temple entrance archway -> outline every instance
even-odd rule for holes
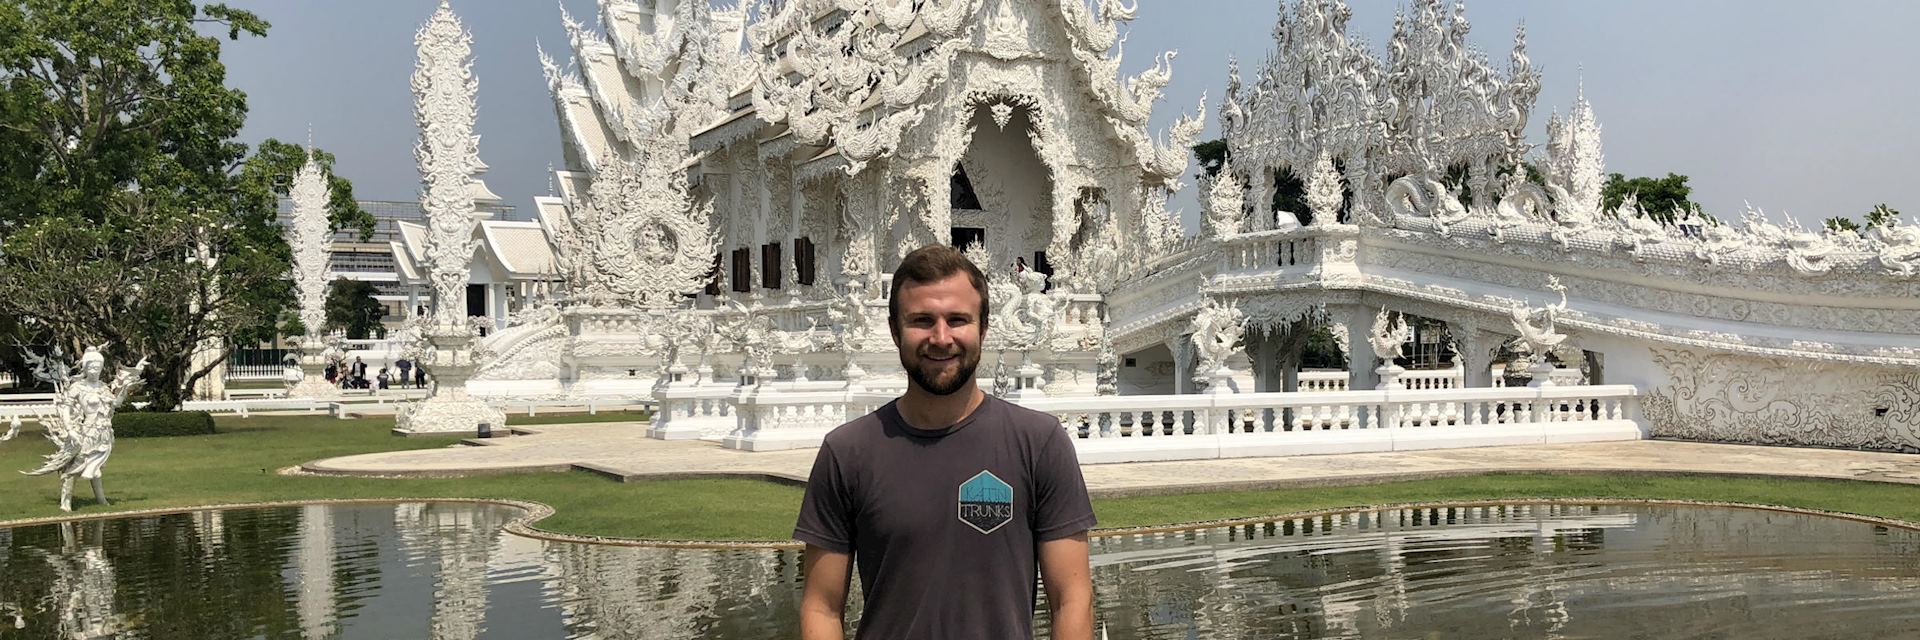
[[[1035,268],[1048,264],[1044,251],[1052,232],[1051,194],[1053,189],[1051,172],[1040,159],[1029,138],[1030,112],[1026,107],[1016,107],[1002,125],[985,105],[974,108],[969,124],[973,134],[960,160],[953,167],[952,179],[950,236],[958,243],[964,234],[968,239],[982,239],[996,265],[981,265],[984,269],[1009,270],[1018,259]]]

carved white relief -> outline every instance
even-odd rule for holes
[[[584,198],[569,198],[567,223],[554,230],[559,259],[574,303],[595,306],[622,304],[637,308],[662,309],[685,305],[686,296],[700,291],[712,266],[716,245],[708,229],[711,202],[695,202],[687,192],[684,172],[679,170],[679,153],[665,141],[645,143],[641,161],[630,161],[610,154],[602,159]]]
[[[1643,400],[1643,410],[1656,437],[1777,445],[1839,447],[1920,453],[1920,374],[1841,365],[1787,364],[1774,359],[1660,347],[1652,348],[1653,360],[1666,372],[1668,383],[1655,389]]]

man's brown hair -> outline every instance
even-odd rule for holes
[[[904,257],[894,272],[889,297],[889,327],[895,336],[899,335],[900,321],[899,294],[904,284],[910,281],[917,284],[927,284],[939,281],[961,272],[965,272],[980,298],[980,307],[977,320],[983,338],[988,328],[988,290],[985,275],[962,252],[950,246],[937,244],[925,246],[910,253]]]

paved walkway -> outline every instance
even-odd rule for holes
[[[1335,484],[1467,474],[1494,471],[1696,473],[1833,478],[1920,484],[1920,455],[1662,441],[1633,441],[1330,455],[1087,465],[1083,471],[1091,491],[1098,496],[1133,495],[1215,489]],[[804,483],[816,449],[753,453],[730,450],[705,441],[663,441],[646,438],[641,423],[601,423],[518,428],[534,434],[467,442],[480,445],[358,455],[314,461],[301,466],[306,472],[376,476],[426,476],[584,469],[628,480],[705,475],[745,476]]]

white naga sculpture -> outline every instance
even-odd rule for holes
[[[1401,356],[1403,346],[1411,337],[1411,329],[1405,322],[1404,316],[1394,316],[1383,306],[1373,323],[1369,341],[1375,356],[1388,364]]]
[[[1536,309],[1524,305],[1517,305],[1510,312],[1512,322],[1522,345],[1528,351],[1534,375],[1533,386],[1546,384],[1553,366],[1547,361],[1547,355],[1567,339],[1568,335],[1557,330],[1556,324],[1560,315],[1565,312],[1567,305],[1566,287],[1554,276],[1548,276],[1548,288],[1560,294],[1560,302]]]
[[[748,384],[763,382],[775,375],[774,358],[779,350],[798,350],[798,344],[792,344],[778,329],[772,317],[757,304],[749,305],[729,300],[735,314],[716,321],[715,334],[731,342],[735,352],[742,354],[742,361],[738,373],[742,382]]]
[[[1369,342],[1374,354],[1382,363],[1374,370],[1379,376],[1379,389],[1391,389],[1400,388],[1399,376],[1406,370],[1394,363],[1401,355],[1403,345],[1411,338],[1411,328],[1405,322],[1404,315],[1394,316],[1383,306],[1377,314],[1369,336]]]
[[[112,421],[116,410],[141,383],[140,372],[147,366],[144,358],[132,367],[123,367],[109,380],[102,380],[107,361],[98,347],[89,347],[78,361],[79,374],[72,373],[71,367],[61,360],[58,348],[49,356],[25,355],[37,378],[53,383],[56,391],[53,413],[38,416],[47,436],[55,445],[55,450],[38,469],[24,472],[29,475],[43,475],[58,472],[62,479],[59,503],[62,511],[72,511],[72,493],[75,479],[89,480],[98,504],[107,504],[101,473],[114,445]],[[18,432],[16,425],[0,440],[11,439]]]
[[[1226,360],[1238,350],[1240,341],[1244,333],[1245,314],[1234,303],[1223,303],[1214,298],[1209,298],[1207,304],[1196,313],[1191,327],[1193,344],[1200,359],[1196,364],[1193,375],[1196,383],[1208,386],[1215,392],[1223,392],[1224,388],[1220,386],[1229,376]]]
[[[1056,331],[1058,306],[1054,298],[1045,292],[1049,277],[1035,269],[1010,271],[1003,277],[989,278],[990,313],[989,339],[1004,350],[1043,353],[1051,351],[1053,338]]]

